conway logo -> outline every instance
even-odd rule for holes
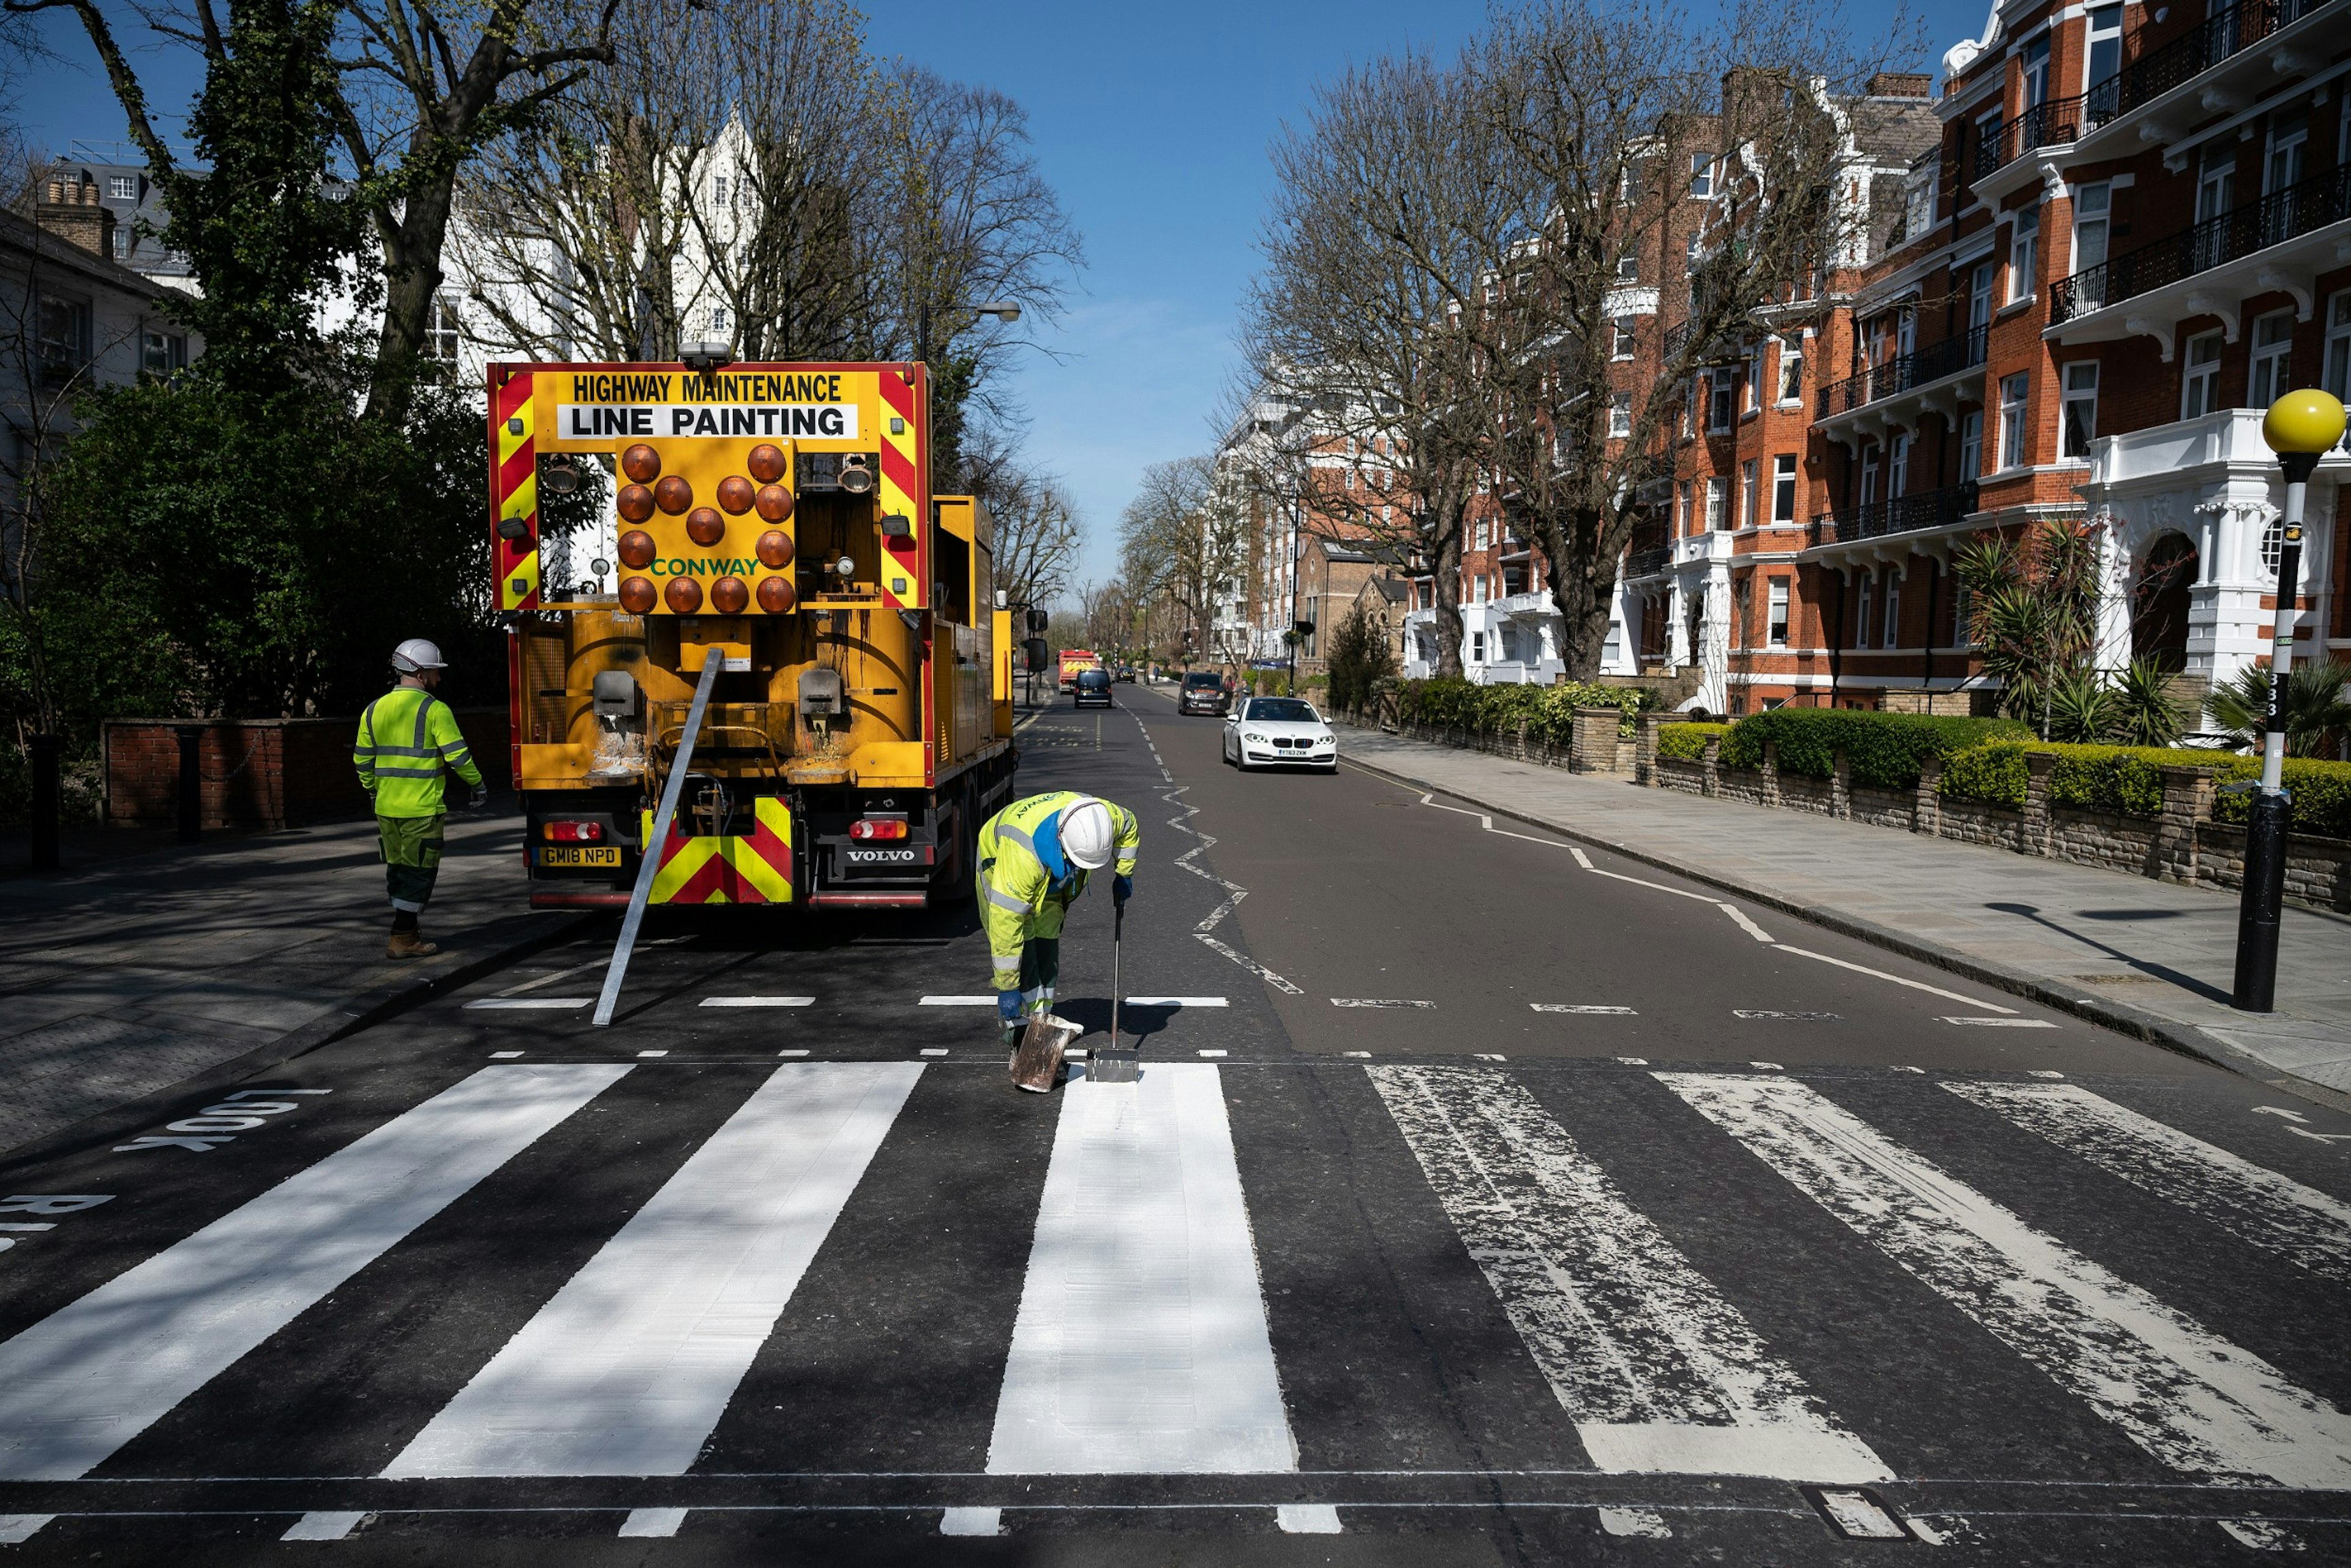
[[[742,558],[698,559],[671,558],[652,562],[646,570],[657,576],[688,576],[700,577],[748,576],[761,570],[759,564],[755,559]]]

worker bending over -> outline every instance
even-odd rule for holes
[[[1121,907],[1130,895],[1140,841],[1138,819],[1122,807],[1074,791],[1056,791],[1012,802],[986,822],[978,834],[977,894],[989,940],[1000,1021],[1008,1047],[1016,1042],[1024,1015],[1050,1009],[1058,977],[1060,939],[1069,906],[1086,889],[1088,874],[1115,862],[1112,896]]]

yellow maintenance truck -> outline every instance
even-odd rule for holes
[[[667,363],[493,364],[489,368],[489,444],[497,602],[507,628],[515,776],[527,818],[531,903],[541,907],[626,906],[679,758],[686,758],[648,902],[914,907],[970,897],[977,826],[1013,796],[1012,626],[991,585],[992,529],[986,507],[972,497],[929,495],[929,377],[921,363],[747,363],[705,371]],[[590,463],[609,470],[614,488],[618,559],[611,594],[546,588],[539,569],[538,495],[581,486]]]

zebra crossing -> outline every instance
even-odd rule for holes
[[[822,1422],[820,1402],[857,1396],[795,1379],[789,1341],[835,1333],[791,1313],[796,1300],[854,1301],[847,1231],[891,1218],[858,1209],[861,1193],[920,1190],[939,1130],[1012,1113],[993,1078],[925,1060],[706,1065],[499,1061],[475,1070],[0,1341],[0,1511],[25,1540],[58,1516],[187,1508],[190,1490],[269,1487],[275,1535],[330,1541],[420,1498],[495,1512],[503,1492],[457,1482],[664,1481],[596,1530],[674,1534],[701,1511],[742,1506],[748,1474],[796,1506],[893,1508],[955,1534],[1020,1529],[1024,1508],[1248,1504],[1292,1531],[1381,1531],[1410,1511],[1573,1495],[1670,1533],[1677,1499],[1704,1477],[1712,1506],[1813,1510],[1830,1529],[1884,1511],[1922,1543],[1953,1531],[1941,1489],[2105,1487],[2109,1508],[2159,1495],[2200,1519],[2351,1518],[2351,1433],[2338,1337],[2324,1357],[2281,1353],[2273,1324],[2175,1303],[2132,1273],[2114,1238],[2026,1214],[1928,1152],[1958,1139],[2009,1137],[2053,1186],[2110,1181],[2173,1217],[2214,1268],[2250,1281],[2247,1313],[2291,1301],[2340,1309],[2351,1274],[2351,1203],[2077,1082],[1997,1075],[1467,1062],[1154,1063],[1134,1085],[1071,1081],[1029,1130],[1041,1170],[1008,1155],[989,1197],[1027,1218],[1016,1266],[935,1281],[979,1323],[934,1396],[977,1413],[899,1433],[893,1461],[755,1466],[745,1431]],[[116,1458],[198,1396],[233,1411],[241,1382],[273,1379],[279,1337],[465,1204],[492,1216],[509,1166],[590,1106],[655,1086],[717,1101],[692,1148],[541,1301],[420,1382],[454,1388],[427,1411],[387,1401],[384,1462],[365,1476],[314,1476],[290,1453],[270,1475],[214,1476],[193,1451],[162,1481]],[[1823,1292],[1887,1265],[1910,1285],[1896,1309],[1972,1328],[1945,1356],[1998,1365],[2116,1443],[2096,1467],[2053,1442],[2001,1471],[1949,1475],[1865,1389],[1872,1369],[1827,1364],[1794,1311],[1716,1268],[1622,1151],[1622,1104],[1674,1129],[1711,1206],[1750,1215],[1762,1247],[1789,1200],[1835,1222]],[[1384,1380],[1376,1346],[1348,1343],[1281,1282],[1311,1281],[1296,1239],[1320,1231],[1346,1265],[1343,1211],[1373,1188],[1379,1244],[1404,1247],[1406,1211],[1437,1214],[1452,1239],[1431,1264],[1485,1310],[1560,1418],[1555,1438],[1527,1416],[1513,1450],[1532,1457],[1470,1496],[1458,1465],[1360,1462],[1318,1388]],[[1332,1165],[1271,1190],[1280,1153],[1259,1146],[1265,1085],[1311,1073],[1324,1095],[1364,1111]],[[1417,1319],[1426,1306],[1403,1289],[1384,1311]]]

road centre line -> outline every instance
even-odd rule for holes
[[[1184,815],[1168,820],[1168,825],[1200,841],[1195,847],[1176,857],[1173,863],[1223,888],[1228,896],[1196,925],[1193,933],[1196,940],[1252,973],[1286,995],[1302,996],[1301,988],[1213,935],[1219,923],[1248,895],[1248,890],[1192,862],[1196,858],[1219,841],[1189,826],[1186,819],[1198,814],[1198,808],[1178,799],[1192,787],[1186,784],[1163,791],[1163,801],[1179,809]]]
[[[1991,1013],[2009,1014],[2016,1010],[1983,999],[1944,989],[1918,980],[1904,977],[1844,959],[1797,947],[1782,942],[1773,944],[1783,951],[1971,1006]]]
[[[1656,1077],[1804,1195],[2070,1392],[2160,1462],[2216,1485],[2351,1490],[2351,1418],[2245,1348],[2229,1341],[1883,1134],[1804,1082],[1782,1078],[1659,1071]]]
[[[484,1067],[0,1343],[0,1477],[15,1479],[78,1479],[630,1072],[628,1063]]]
[[[384,1477],[683,1475],[702,1448],[924,1071],[918,1062],[782,1064],[383,1469]]]

